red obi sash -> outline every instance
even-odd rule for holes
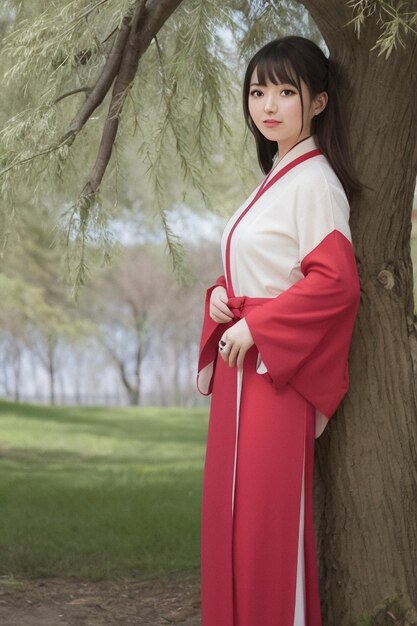
[[[218,354],[218,344],[223,333],[229,328],[238,320],[244,317],[248,311],[254,307],[259,306],[271,300],[271,298],[258,298],[245,296],[228,298],[227,305],[235,317],[228,323],[217,324],[209,315],[209,309],[211,292],[219,284],[211,286],[207,291],[205,306],[205,312],[200,347],[200,352],[198,364],[197,387],[202,395],[211,395],[213,377],[212,376],[207,390],[201,389],[199,385],[198,377],[200,372],[211,363],[213,364],[213,372]]]

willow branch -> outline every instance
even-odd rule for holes
[[[130,33],[130,24],[131,16],[127,15],[123,20],[122,24],[102,71],[85,102],[71,122],[65,137],[71,135],[75,135],[80,131],[91,115],[104,99],[110,88],[118,72],[123,55],[123,52]]]
[[[86,18],[93,12],[102,5],[109,1],[107,0],[98,0],[98,2],[94,5],[90,7],[89,7],[82,13],[76,17],[76,21],[79,21],[85,18]]]
[[[118,30],[117,26],[116,28],[107,35],[104,40],[102,40],[100,45],[102,46],[103,45],[113,37]]]
[[[139,0],[136,6],[135,12],[131,22],[129,35],[124,49],[117,77],[113,89],[112,96],[108,112],[104,126],[99,149],[96,161],[89,179],[82,192],[82,196],[88,195],[94,193],[98,189],[111,156],[112,150],[117,133],[119,121],[119,117],[129,88],[136,74],[139,58],[140,48],[139,39],[137,35],[139,24],[144,15],[146,0]]]
[[[88,94],[92,89],[91,87],[85,86],[86,87],[81,87],[77,89],[72,90],[63,94],[57,98],[54,102],[55,105],[65,98],[78,93],[84,92]]]
[[[92,114],[102,102],[114,83],[112,96],[95,165],[81,195],[85,196],[96,192],[101,182],[110,159],[117,133],[120,114],[128,93],[136,74],[140,58],[165,22],[180,4],[182,0],[143,0],[138,0],[134,10],[129,12],[123,19],[112,47],[100,75],[92,88],[81,88],[64,94],[57,99],[55,103],[72,94],[84,91],[88,94],[86,100],[70,123],[67,131],[56,144],[22,159],[16,158],[7,167],[0,171],[0,176],[13,168],[55,151],[65,145],[71,145]],[[95,6],[96,7],[108,0],[100,0]]]
[[[96,161],[89,178],[82,191],[82,196],[87,196],[96,192],[100,185],[111,157],[112,151],[117,134],[120,116],[129,90],[136,75],[140,58],[164,23],[183,0],[154,0],[146,7],[146,0],[140,0],[137,5],[117,77],[114,86],[107,116],[104,126],[100,145]]]
[[[78,112],[71,122],[67,131],[56,144],[40,151],[26,158],[21,159],[17,158],[12,161],[7,167],[0,171],[0,177],[4,174],[15,167],[22,165],[37,158],[48,154],[57,150],[64,145],[71,145],[79,131],[81,130],[95,109],[99,106],[108,92],[118,72],[122,58],[125,45],[129,35],[130,27],[131,15],[127,14],[123,20],[117,36],[105,63],[104,67],[94,86],[89,90],[87,98]],[[57,102],[66,95],[59,97]]]
[[[71,141],[71,137],[64,137],[59,143],[44,149],[40,151],[25,158],[21,159],[17,158],[11,162],[8,166],[1,170],[0,171],[0,177],[15,167],[25,164],[42,156],[44,156],[58,150],[66,144],[70,145]]]

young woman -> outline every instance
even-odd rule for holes
[[[312,505],[314,441],[322,432],[348,389],[348,352],[360,296],[359,281],[349,225],[349,200],[361,188],[351,168],[338,105],[335,67],[313,41],[291,35],[268,43],[250,60],[244,82],[243,104],[247,125],[255,137],[259,163],[267,177],[228,221],[221,239],[224,273],[208,291],[200,350],[198,388],[204,395],[212,394],[204,472],[201,541],[202,626],[321,626],[321,620]]]

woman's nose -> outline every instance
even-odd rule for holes
[[[274,98],[272,97],[268,97],[267,99],[266,97],[264,108],[265,112],[269,113],[270,112],[276,112],[277,110],[277,103],[276,103]]]

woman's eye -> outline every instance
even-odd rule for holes
[[[290,94],[294,94],[295,92],[289,89],[285,89],[280,93],[282,93],[286,92]]]
[[[257,97],[261,96],[262,94],[262,92],[256,89],[255,89],[250,92],[250,95]]]

